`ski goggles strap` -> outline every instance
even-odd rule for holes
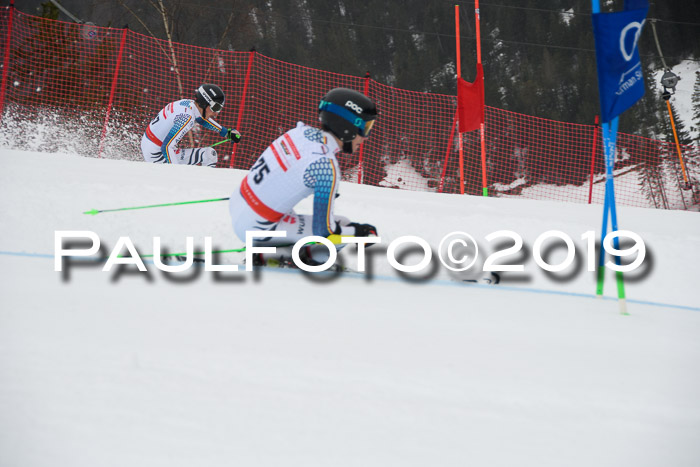
[[[319,106],[319,110],[323,111],[327,111],[343,118],[351,123],[358,128],[360,136],[368,137],[374,124],[374,120],[366,121],[353,112],[342,106],[326,101],[322,100]]]

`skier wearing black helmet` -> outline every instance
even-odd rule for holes
[[[223,108],[225,101],[225,95],[219,86],[212,84],[203,84],[195,90],[195,99],[184,99],[172,102],[164,107],[149,124],[142,139],[141,146],[144,158],[147,162],[198,165],[215,167],[218,159],[216,151],[212,147],[178,149],[179,142],[197,123],[207,129],[218,132],[222,136],[235,143],[240,141],[241,135],[237,130],[224,128],[213,119]]]
[[[364,138],[368,137],[377,116],[376,106],[372,100],[357,91],[345,88],[335,88],[324,96],[319,105],[319,119],[324,130],[331,132],[342,142],[342,150],[346,153],[353,153],[356,148],[352,143],[356,141],[357,147],[365,140],[355,140],[355,136],[359,135]]]
[[[242,241],[246,241],[246,231],[285,231],[286,237],[263,237],[256,240],[255,245],[288,245],[310,235],[326,237],[333,235],[365,237],[378,235],[374,225],[352,222],[341,216],[334,216],[334,204],[341,176],[337,156],[341,152],[354,153],[370,135],[377,116],[376,106],[370,98],[354,90],[343,88],[334,88],[321,99],[318,109],[321,129],[309,126],[301,122],[278,138],[265,150],[255,162],[239,188],[230,198],[230,212],[235,233]],[[328,250],[322,245],[304,248],[302,254],[306,263],[312,265],[324,263],[328,257]],[[313,214],[299,214],[294,211],[295,206],[308,195],[313,195]]]

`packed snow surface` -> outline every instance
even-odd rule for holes
[[[62,273],[54,271],[55,231],[93,231],[99,236],[105,255],[126,235],[144,256],[151,253],[155,235],[171,251],[184,251],[185,237],[193,236],[199,249],[208,235],[218,250],[243,246],[232,232],[226,201],[86,215],[83,211],[227,197],[238,188],[243,172],[0,149],[0,226],[0,465],[5,466],[311,466],[650,466],[700,466],[700,293],[697,282],[700,259],[700,215],[690,212],[619,207],[619,227],[640,234],[648,254],[640,270],[625,275],[628,315],[620,314],[613,273],[606,271],[605,299],[595,298],[595,275],[587,270],[586,230],[600,235],[603,206],[423,193],[343,183],[335,209],[352,220],[377,225],[382,241],[369,260],[369,274],[307,275],[290,270],[212,273],[195,266],[184,273],[164,273],[145,257],[146,273],[129,266],[102,273],[103,262],[67,260]],[[493,286],[466,283],[435,260],[422,280],[401,276],[386,261],[386,247],[402,235],[424,238],[435,250],[444,236],[457,230],[472,234],[482,249],[482,258],[513,243],[490,244],[487,234],[508,229],[523,237],[524,249],[501,262],[525,264],[524,273],[503,273],[503,283]],[[544,273],[533,261],[534,240],[549,229],[567,233],[576,244],[576,262],[561,273]],[[546,256],[551,265],[562,261],[566,252],[559,241]],[[220,264],[243,263],[242,253],[221,255]],[[404,263],[418,263],[421,250],[404,254]],[[352,267],[358,257],[348,247],[343,255]],[[298,211],[312,211],[308,199]]]

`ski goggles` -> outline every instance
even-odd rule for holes
[[[327,111],[343,118],[353,124],[358,130],[359,136],[368,137],[375,122],[375,119],[366,121],[353,112],[342,106],[326,101],[322,100],[319,106],[319,111]]]
[[[223,104],[213,100],[204,89],[205,88],[201,87],[198,90],[200,95],[204,97],[212,111],[216,112],[220,112],[223,108]]]
[[[215,112],[220,112],[223,108],[223,104],[222,104],[218,102],[214,102],[210,104],[210,108]]]
[[[363,127],[359,129],[359,134],[364,137],[369,137],[369,135],[374,125],[375,121],[376,120],[371,120],[367,121],[363,121],[364,123]]]

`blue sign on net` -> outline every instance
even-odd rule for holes
[[[608,122],[629,108],[644,95],[645,90],[641,63],[638,48],[638,43],[648,10],[648,2],[644,0],[636,0],[626,2],[624,11],[612,13],[593,13],[593,26],[595,41],[601,110],[601,118],[603,122]]]

